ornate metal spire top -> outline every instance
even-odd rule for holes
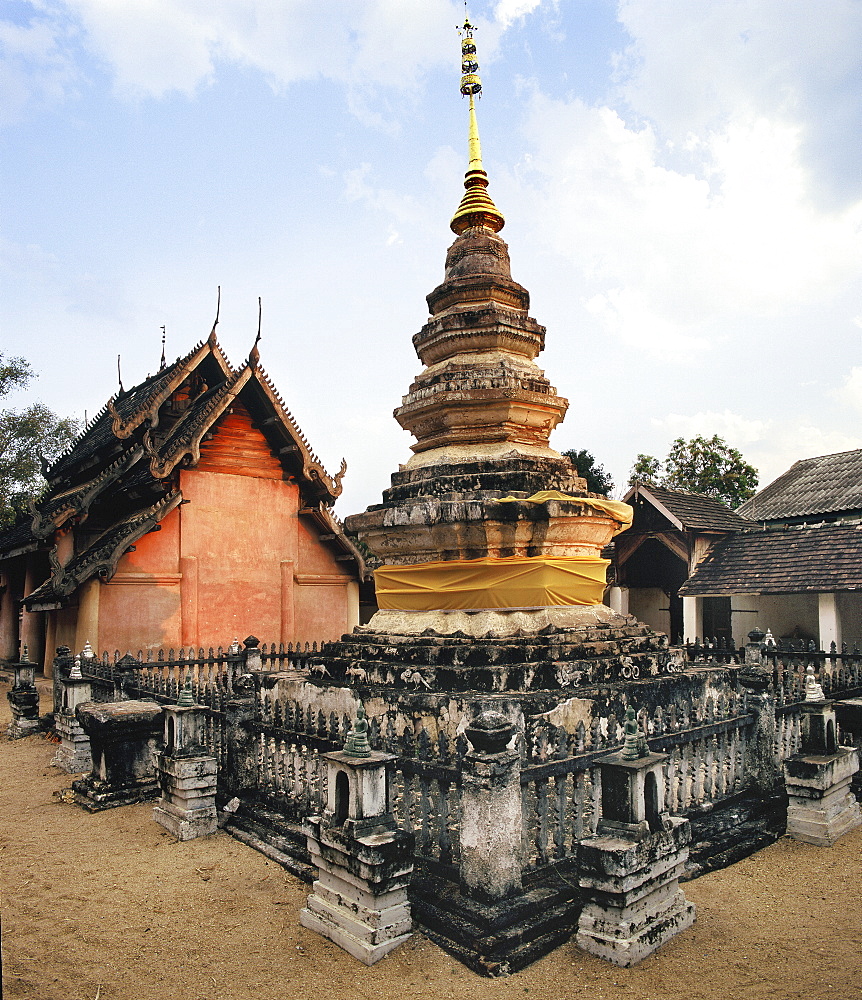
[[[459,31],[462,36],[462,72],[460,88],[461,93],[469,98],[469,157],[468,170],[465,176],[465,193],[457,210],[450,223],[451,228],[458,236],[468,229],[479,227],[499,232],[506,222],[487,192],[488,178],[483,168],[480,142],[474,100],[481,95],[482,85],[479,75],[475,41],[473,36],[474,26],[466,19]]]

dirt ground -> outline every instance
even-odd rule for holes
[[[508,1000],[513,997],[636,1000],[727,998],[734,1000],[851,1000],[862,997],[862,827],[847,835],[831,849],[819,849],[785,839],[730,868],[686,884],[686,894],[697,906],[696,924],[632,970],[619,969],[583,953],[571,942],[519,974],[492,981],[470,972],[419,934],[371,969],[298,924],[308,888],[277,865],[222,832],[201,840],[180,844],[151,819],[152,805],[130,806],[92,815],[57,798],[71,778],[50,764],[56,746],[38,734],[15,742],[0,738],[0,915],[2,919],[3,999],[10,1000],[289,1000],[320,997],[329,1000],[383,1000],[420,997]],[[0,684],[0,732],[6,733],[8,684]]]

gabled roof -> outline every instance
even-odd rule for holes
[[[625,494],[624,501],[628,503],[641,498],[652,505],[678,529],[707,532],[736,532],[752,527],[752,522],[736,513],[721,500],[691,492],[644,484],[636,484]]]
[[[823,515],[834,517],[842,514],[857,515],[862,512],[862,448],[798,461],[788,470],[739,508],[739,514],[758,522],[799,519],[820,519]]]
[[[757,529],[730,535],[718,542],[679,590],[680,596],[713,596],[733,594],[827,592],[862,589],[862,524],[821,524],[813,526],[792,526]]]
[[[67,565],[61,577],[57,566],[50,581],[29,597],[43,602],[62,601],[88,576],[112,574],[117,566],[101,552],[118,531],[119,545],[110,550],[118,559],[130,543],[125,535],[148,509],[161,509],[165,492],[181,501],[177,467],[194,467],[200,459],[202,440],[214,432],[235,401],[242,404],[282,468],[284,477],[295,481],[301,493],[302,513],[319,512],[331,506],[341,493],[346,462],[334,477],[325,469],[260,364],[256,344],[243,367],[231,368],[213,334],[189,353],[139,385],[112,398],[61,458],[47,471],[48,491],[31,506],[31,524],[19,524],[0,534],[0,558],[33,550],[60,528],[84,521],[93,507],[103,534]],[[361,555],[349,541],[335,518],[321,514],[326,532],[341,551],[341,558],[355,559],[360,577],[366,573]]]
[[[184,356],[138,385],[111,397],[72,445],[44,472],[51,491],[89,481],[122,453],[124,443],[142,423],[157,426],[161,405],[194,373],[198,372],[211,386],[225,380],[232,371],[213,333]]]

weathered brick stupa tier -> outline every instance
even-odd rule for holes
[[[469,162],[464,195],[450,225],[457,237],[447,253],[444,281],[426,297],[431,317],[412,341],[424,368],[393,415],[414,436],[413,455],[393,476],[382,503],[348,519],[347,525],[384,564],[376,573],[379,612],[371,624],[374,632],[456,631],[459,623],[441,619],[438,612],[596,606],[602,602],[607,562],[599,557],[603,547],[631,521],[631,507],[589,494],[571,461],[549,446],[549,434],[562,421],[568,406],[534,361],[544,347],[545,329],[529,315],[529,292],[511,278],[508,247],[499,235],[505,221],[488,193],[475,112],[475,98],[481,90],[471,24],[464,23],[461,93],[469,97]],[[548,626],[547,616],[536,621],[537,630]]]

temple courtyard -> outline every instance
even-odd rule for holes
[[[71,777],[50,764],[56,745],[40,734],[0,743],[0,911],[2,917],[3,997],[7,1000],[281,1000],[304,997],[355,1000],[424,997],[508,1000],[515,997],[665,1000],[731,997],[735,1000],[862,998],[858,888],[862,881],[862,827],[852,831],[827,850],[784,838],[733,866],[685,884],[686,897],[697,906],[697,922],[637,966],[623,970],[581,952],[572,941],[517,975],[497,980],[481,979],[419,934],[370,969],[298,922],[309,888],[258,853],[223,833],[181,844],[153,821],[151,802],[90,814],[63,799]],[[43,712],[50,709],[48,686],[40,680]],[[0,699],[2,731],[9,719],[6,697]]]

